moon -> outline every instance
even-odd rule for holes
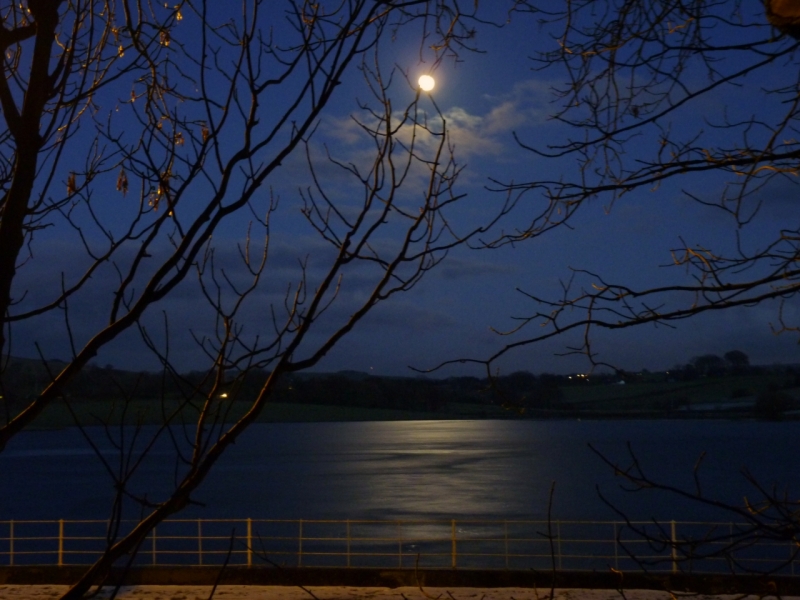
[[[424,91],[428,92],[434,89],[435,85],[435,79],[429,75],[421,75],[418,81],[419,87]]]

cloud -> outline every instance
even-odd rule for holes
[[[493,262],[482,260],[469,260],[452,257],[448,257],[437,269],[436,274],[441,278],[447,280],[476,280],[482,276],[514,273],[519,271],[516,267],[498,262]]]
[[[379,308],[370,312],[364,319],[361,326],[367,329],[378,328],[382,331],[386,328],[407,331],[413,331],[419,334],[444,329],[448,330],[457,326],[460,322],[439,306],[430,307],[412,303],[406,300],[383,303]]]
[[[508,93],[499,95],[483,95],[476,104],[483,106],[471,110],[457,104],[443,110],[442,115],[445,121],[449,142],[454,145],[457,157],[462,160],[478,156],[489,156],[498,157],[514,153],[517,147],[509,142],[510,134],[519,128],[541,124],[545,118],[543,107],[548,86],[539,81],[531,80],[517,83]],[[374,126],[375,122],[370,116],[365,120],[360,116],[348,116],[328,119],[323,124],[321,136],[327,142],[347,151],[352,157],[344,160],[356,164],[366,156],[373,157],[374,148],[367,149],[362,146],[367,138],[363,127],[358,120],[368,127]],[[439,144],[439,137],[406,124],[397,131],[397,138],[408,144],[416,135],[416,143],[432,152]],[[436,114],[428,113],[427,118],[432,130],[436,129],[437,123]],[[398,110],[394,116],[396,123],[400,123],[406,114]]]
[[[499,156],[505,152],[505,146],[503,142],[490,127],[487,127],[487,118],[469,114],[463,108],[455,107],[444,113],[448,138],[454,147],[457,156],[463,159],[481,155]]]
[[[486,131],[490,133],[506,133],[526,123],[526,115],[520,111],[518,105],[511,101],[507,101],[493,108],[486,118]]]

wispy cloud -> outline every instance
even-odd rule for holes
[[[437,272],[438,277],[448,280],[470,280],[475,281],[484,276],[515,273],[519,271],[515,266],[483,260],[468,259],[464,259],[456,257],[448,257],[448,259],[442,263]]]
[[[484,105],[483,110],[473,108],[471,112],[465,107],[454,105],[442,111],[449,142],[453,145],[459,159],[464,160],[477,156],[490,156],[497,157],[514,154],[516,145],[509,142],[510,135],[515,130],[540,124],[546,119],[545,105],[549,91],[548,85],[536,80],[518,82],[508,93],[495,95],[483,94],[477,104]],[[357,163],[358,156],[373,156],[372,148],[368,151],[362,148],[365,138],[363,127],[350,115],[339,118],[329,119],[323,124],[322,137],[342,150],[347,149],[355,158],[352,162]],[[401,127],[397,135],[399,140],[409,143],[415,133],[418,145],[430,151],[439,144],[441,137],[418,130],[413,132],[412,125]],[[430,123],[435,130],[436,119],[433,114],[427,114]],[[403,119],[403,113],[399,112],[394,116],[398,123]]]

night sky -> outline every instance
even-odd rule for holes
[[[685,280],[686,271],[672,266],[671,250],[686,244],[717,248],[735,247],[737,229],[733,221],[719,210],[692,202],[680,190],[713,195],[726,183],[716,175],[671,180],[658,188],[634,191],[610,206],[601,198],[583,206],[568,228],[560,228],[532,240],[491,250],[457,248],[414,289],[379,306],[314,369],[320,371],[351,369],[382,375],[416,375],[408,366],[425,369],[453,358],[485,358],[519,336],[501,337],[496,332],[514,328],[514,318],[536,310],[518,289],[555,299],[573,267],[600,273],[608,279],[641,287]],[[438,85],[420,107],[432,111],[431,97],[444,114],[459,163],[466,165],[457,188],[468,196],[459,216],[464,225],[487,219],[505,199],[502,193],[492,191],[491,180],[506,182],[578,177],[575,160],[546,160],[520,148],[513,135],[536,148],[558,143],[575,133],[549,119],[558,106],[551,89],[562,84],[564,73],[557,68],[535,71],[530,56],[557,45],[552,32],[539,27],[535,15],[513,14],[509,23],[500,2],[481,3],[484,17],[504,27],[478,26],[475,41],[481,53],[461,52],[458,61],[448,57],[432,71]],[[799,362],[796,334],[773,335],[770,325],[777,317],[775,302],[682,321],[673,328],[645,326],[617,333],[598,333],[594,344],[599,359],[630,370],[663,370],[702,354],[743,350],[755,364]],[[299,277],[298,263],[306,258],[311,279],[330,252],[300,216],[300,189],[312,184],[304,153],[297,150],[263,189],[265,203],[271,191],[281,202],[272,219],[268,271],[256,299],[246,308],[244,320],[252,331],[270,327],[266,316],[270,304],[281,305],[288,284]],[[331,196],[344,199],[353,193],[340,170],[325,162],[325,147],[342,162],[359,162],[369,155],[369,147],[351,117],[368,94],[361,72],[353,68],[320,118],[311,146],[320,176]],[[187,330],[208,335],[214,324],[190,281],[144,318],[154,338],[161,339],[162,309],[170,314],[170,355],[181,370],[201,367],[201,356]],[[54,228],[36,234],[35,259],[21,271],[15,291],[29,290],[25,302],[45,297],[61,271],[68,273],[85,258],[73,238]],[[416,77],[432,68],[433,52],[421,51],[413,31],[381,41],[383,69],[396,69],[392,104],[402,106],[414,99]],[[760,80],[745,81],[753,87],[725,88],[696,104],[673,125],[678,132],[705,127],[723,112],[733,117],[772,109],[758,105]],[[762,190],[764,205],[752,223],[738,233],[754,248],[769,241],[786,222],[796,227],[796,184],[785,180]],[[567,336],[511,352],[495,364],[501,371],[578,372],[588,369],[585,358],[556,356],[576,341]],[[35,356],[34,340],[49,358],[68,358],[62,315],[55,314],[14,328],[12,355]],[[77,340],[85,339],[107,319],[106,303],[115,278],[112,269],[96,273],[90,291],[71,305],[71,324]],[[156,361],[144,351],[133,330],[97,357],[97,363],[128,369],[155,369]],[[218,265],[235,262],[251,216],[243,213],[220,229],[214,239]],[[532,192],[485,239],[524,225],[542,201]],[[347,315],[363,290],[356,275],[330,311],[330,318]],[[113,192],[97,206],[108,220],[124,219],[126,200]],[[647,155],[655,141],[641,137],[630,141],[629,156]],[[437,371],[434,376],[481,372],[480,367],[466,364]],[[800,320],[795,301],[784,307],[784,318]],[[759,3],[752,3],[753,19],[764,21]],[[187,14],[179,27],[191,29],[193,16]],[[421,194],[412,178],[407,194]],[[688,73],[688,78],[702,78],[702,73]]]

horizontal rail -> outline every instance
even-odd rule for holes
[[[140,547],[134,564],[175,566],[229,564],[247,566],[270,564],[291,566],[534,569],[639,571],[645,563],[651,571],[724,572],[750,570],[796,574],[798,541],[776,541],[761,539],[745,548],[729,548],[730,542],[748,526],[731,522],[669,521],[658,526],[653,522],[562,520],[549,522],[538,520],[444,520],[216,519],[170,519],[158,525]],[[109,534],[106,520],[0,520],[0,565],[79,565],[93,563],[114,540]],[[705,559],[678,554],[682,543],[704,548]],[[663,537],[658,541],[643,539],[636,530],[649,530]],[[137,525],[137,521],[118,522],[120,536]]]

